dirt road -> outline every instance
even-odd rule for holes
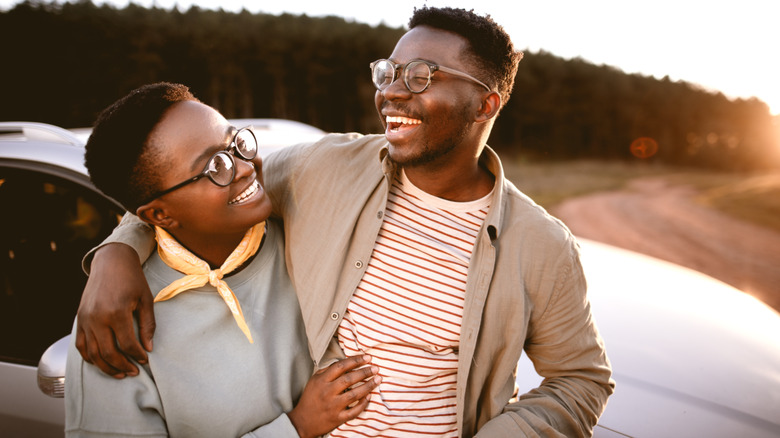
[[[696,191],[690,187],[671,185],[661,177],[647,177],[634,180],[627,190],[595,194],[569,200],[551,209],[552,213],[564,221],[576,235],[649,255],[700,271],[751,294],[780,311],[780,232],[748,223],[695,203]]]

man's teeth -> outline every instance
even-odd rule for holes
[[[391,123],[405,124],[412,125],[417,125],[421,124],[421,120],[404,117],[398,116],[386,116],[386,123],[390,124]]]
[[[259,191],[259,182],[255,180],[248,188],[234,199],[229,202],[229,204],[237,204],[242,202],[246,200]]]

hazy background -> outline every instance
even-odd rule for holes
[[[328,2],[317,0],[258,1],[237,0],[134,0],[134,4],[186,10],[193,5],[208,9],[221,9],[236,12],[243,10],[273,14],[289,13],[313,16],[336,16],[373,25],[383,23],[393,27],[405,27],[414,8],[424,5],[461,7],[490,15],[507,29],[519,49],[534,51],[544,50],[566,59],[579,57],[592,63],[610,65],[627,72],[687,81],[711,90],[719,91],[731,98],[757,97],[769,104],[773,114],[780,114],[780,86],[776,83],[780,73],[780,63],[776,62],[777,43],[780,39],[780,28],[777,24],[780,8],[776,1],[756,0],[731,1],[717,0],[658,0],[651,2],[616,0],[560,0],[540,1],[518,0],[510,2],[503,0],[399,0],[384,4],[359,0],[343,0]],[[110,4],[123,7],[129,4],[129,0],[99,0],[97,4]],[[18,1],[0,0],[0,8],[7,8]]]
[[[69,127],[90,126],[98,111],[131,89],[145,83],[162,80],[186,83],[202,99],[229,117],[276,117],[304,121],[327,131],[378,132],[381,128],[373,106],[374,89],[369,79],[368,64],[375,59],[388,56],[405,27],[391,21],[405,21],[414,6],[395,1],[379,24],[369,24],[333,15],[318,17],[334,9],[314,6],[309,15],[256,13],[247,11],[213,10],[192,6],[171,9],[81,1],[73,4],[36,1],[21,3],[0,14],[0,42],[7,65],[0,74],[0,120],[31,120]],[[635,73],[576,57],[570,60],[544,49],[531,49],[519,28],[538,26],[537,20],[556,24],[559,35],[584,50],[607,46],[619,53],[668,61],[673,43],[658,41],[658,50],[649,50],[646,43],[613,25],[610,38],[605,40],[598,11],[583,11],[569,3],[556,14],[524,14],[523,9],[507,11],[489,3],[483,6],[514,32],[519,48],[529,46],[520,67],[513,96],[499,118],[489,143],[503,154],[528,159],[642,159],[648,162],[740,171],[780,168],[780,128],[767,103],[755,97],[734,98],[686,80]],[[632,9],[635,21],[654,20],[653,33],[673,32],[673,20],[652,19],[662,7],[660,3],[656,9]],[[675,43],[685,48],[690,40],[708,40],[700,34]],[[682,64],[695,64],[701,56],[691,51],[691,59]],[[634,26],[633,33],[650,32],[648,27]],[[725,33],[729,28],[712,23],[708,26]],[[572,23],[587,23],[588,33]],[[585,43],[595,36],[604,41]],[[292,10],[296,2],[283,2]],[[746,76],[743,82],[758,82]]]
[[[570,226],[576,235],[639,251],[702,271],[755,295],[780,311],[780,233],[780,119],[769,103],[777,93],[776,41],[780,41],[771,2],[706,2],[684,1],[629,2],[597,1],[503,2],[479,1],[476,11],[490,14],[509,31],[518,48],[525,51],[512,97],[498,119],[489,143],[501,155],[508,179]],[[25,120],[51,123],[68,128],[90,126],[101,109],[139,85],[162,80],[186,83],[199,98],[229,117],[265,117],[298,120],[328,131],[381,132],[367,64],[390,54],[413,8],[424,2],[400,0],[384,4],[365,2],[218,2],[225,9],[206,9],[207,2],[150,3],[104,2],[53,3],[37,1],[18,4],[0,1],[0,47],[4,56],[0,77],[0,120]],[[448,5],[469,7],[465,2],[449,1]],[[578,210],[570,207],[585,197]],[[587,214],[591,224],[579,224]]]

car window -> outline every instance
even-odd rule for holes
[[[41,355],[49,345],[70,332],[86,278],[80,265],[83,254],[102,240],[117,224],[122,211],[91,188],[49,173],[45,169],[35,170],[0,166],[0,293],[0,360],[36,366]]]

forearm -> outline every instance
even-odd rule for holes
[[[98,246],[89,251],[84,257],[82,261],[82,267],[85,273],[90,274],[94,256],[97,251],[112,243],[123,244],[130,247],[137,255],[140,262],[143,263],[152,253],[155,248],[156,243],[153,229],[135,215],[127,212],[123,217],[120,223],[106,239]]]
[[[576,377],[548,379],[537,388],[521,396],[519,400],[506,406],[502,414],[492,419],[480,428],[476,436],[481,438],[506,437],[590,437],[612,389],[609,383],[600,384],[592,379],[584,379]]]
[[[152,303],[153,298],[142,269],[142,264],[153,250],[155,241],[150,229],[134,216],[126,215],[113,234],[96,250],[94,260],[85,259],[85,271],[91,271],[82,295],[78,311],[78,329],[76,333],[76,346],[86,361],[95,365],[104,372],[117,378],[135,375],[139,370],[130,359],[144,364],[147,359],[146,351],[152,351],[152,339],[155,327]],[[137,318],[139,333],[134,332],[133,319]]]

